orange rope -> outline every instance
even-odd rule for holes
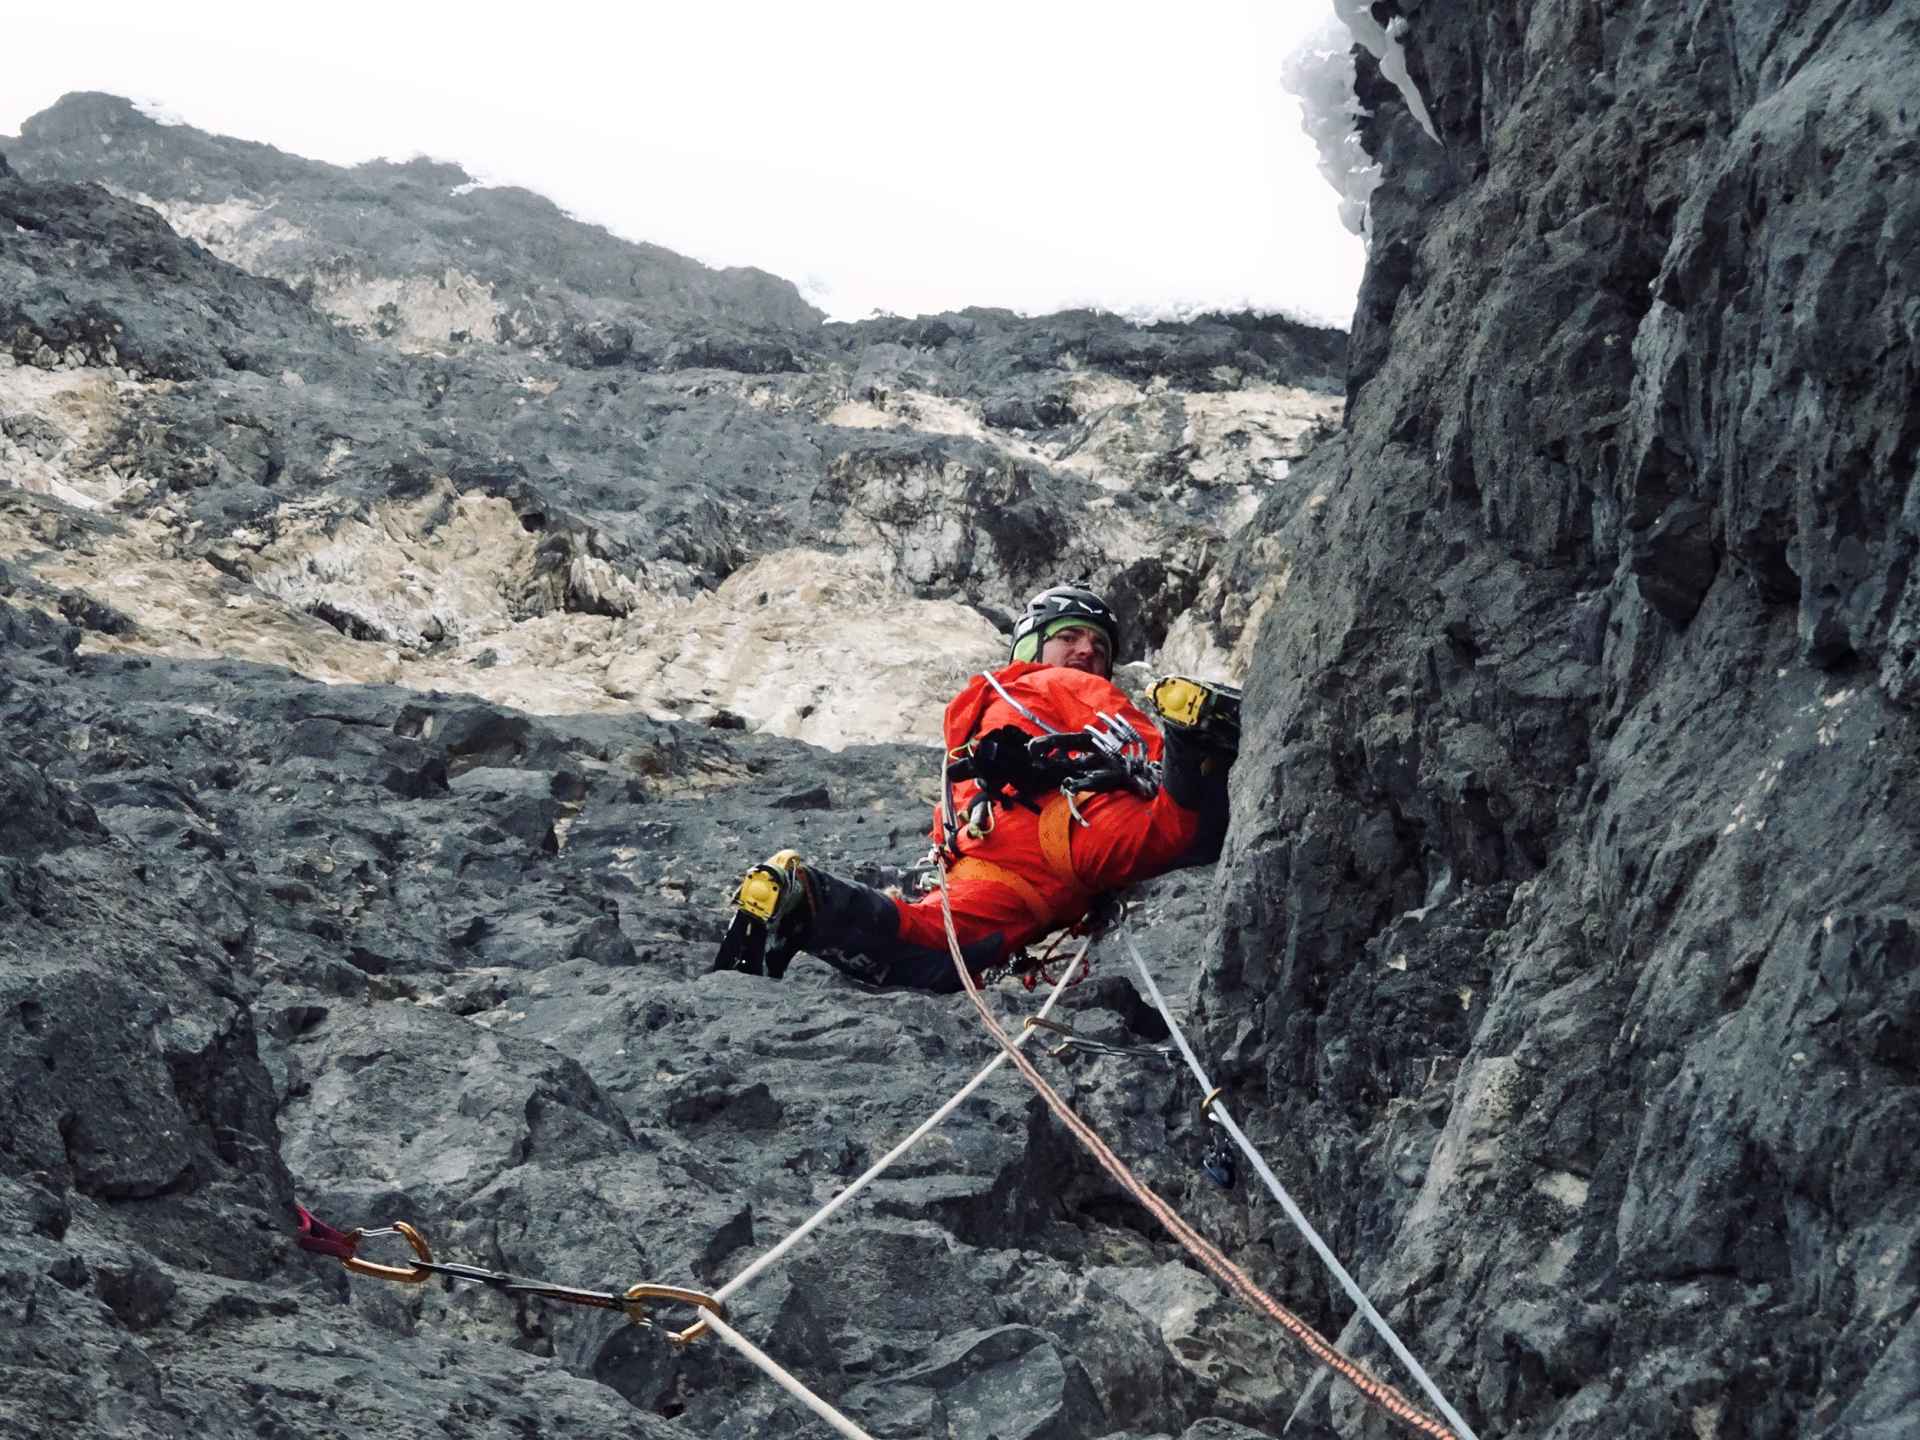
[[[1158,1194],[1141,1182],[1085,1121],[1080,1118],[1017,1046],[991,1011],[966,964],[953,919],[944,857],[937,856],[944,924],[951,953],[967,993],[994,1038],[1050,1108],[1114,1180],[1144,1207],[1204,1266],[1251,1307],[1273,1319],[1309,1354],[1347,1381],[1354,1389],[1410,1430],[1439,1440],[1459,1440],[1452,1429],[1424,1413],[1392,1386],[1370,1375],[1305,1322],[1262,1290],[1250,1277],[1194,1229]]]

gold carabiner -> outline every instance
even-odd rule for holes
[[[1205,1096],[1199,1104],[1199,1113],[1203,1122],[1211,1118],[1209,1112],[1224,1093],[1224,1086],[1216,1086]]]
[[[648,1303],[683,1304],[694,1308],[708,1310],[723,1317],[727,1314],[725,1305],[707,1293],[683,1287],[641,1282],[629,1288],[622,1297],[622,1307],[631,1323],[651,1327],[652,1321],[647,1311]],[[700,1319],[683,1331],[667,1333],[671,1342],[684,1347],[708,1332],[705,1319]]]
[[[402,1267],[384,1265],[360,1259],[356,1255],[343,1258],[342,1263],[348,1270],[371,1277],[406,1284],[419,1284],[430,1278],[432,1272],[417,1265]],[[408,1242],[419,1261],[432,1262],[432,1254],[427,1242],[417,1229],[405,1221],[396,1221],[387,1229],[372,1231],[357,1229],[349,1233],[349,1240],[356,1245],[363,1239],[391,1233],[398,1234]]]

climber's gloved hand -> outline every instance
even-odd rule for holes
[[[1007,725],[981,735],[973,743],[968,752],[949,763],[948,776],[955,780],[975,779],[987,793],[998,795],[1010,792],[1019,797],[1047,786],[1047,781],[1036,761],[1031,748],[1032,736],[1017,726]]]

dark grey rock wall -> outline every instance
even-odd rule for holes
[[[1441,137],[1429,142],[1384,84],[1369,84],[1368,142],[1383,163],[1372,261],[1355,326],[1347,443],[1318,451],[1241,542],[1234,572],[1253,585],[1283,556],[1288,588],[1261,628],[1204,1003],[1208,1038],[1283,1165],[1486,1436],[1894,1437],[1916,1424],[1920,1192],[1915,1183],[1920,740],[1913,653],[1920,519],[1913,345],[1920,214],[1910,201],[1920,118],[1920,17],[1899,4],[1402,4],[1407,53]],[[1290,1293],[1327,1288],[1284,1225],[1259,1219]],[[1319,1395],[1312,1412],[1363,1433],[1349,1398]]]

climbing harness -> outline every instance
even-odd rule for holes
[[[647,1283],[636,1284],[621,1292],[590,1290],[527,1279],[463,1264],[436,1262],[424,1235],[408,1222],[398,1221],[388,1226],[341,1231],[321,1221],[302,1206],[295,1205],[299,1219],[297,1242],[302,1249],[340,1259],[348,1271],[401,1284],[420,1284],[435,1276],[479,1284],[517,1296],[621,1311],[633,1325],[651,1327],[650,1306],[661,1304],[686,1305],[707,1312],[724,1312],[724,1304],[711,1295],[682,1287]],[[362,1259],[357,1252],[363,1241],[388,1237],[403,1238],[415,1254],[405,1266],[386,1265]]]
[[[982,985],[992,986],[1004,979],[1017,977],[1028,992],[1062,983],[1070,989],[1088,980],[1094,971],[1090,945],[1123,921],[1130,906],[1121,892],[1106,892],[1092,896],[1084,913],[1077,921],[1053,931],[1044,950],[1036,956],[1023,948],[1012,953],[1002,963],[979,972]],[[1079,948],[1060,977],[1050,969],[1055,954],[1068,938],[1085,938],[1090,943]],[[920,888],[929,893],[939,888],[939,872],[931,869]],[[965,857],[950,869],[952,876],[968,873],[969,863]],[[938,865],[937,856],[929,856],[927,864]],[[971,872],[982,876],[990,874],[983,868]],[[1050,914],[1036,916],[1042,920],[1050,919]]]
[[[1033,991],[1043,984],[1063,983],[1069,988],[1078,986],[1091,977],[1093,967],[1089,947],[1083,946],[1059,978],[1050,971],[1051,948],[1040,957],[1027,959],[1027,963],[1010,965],[997,972],[996,978],[1009,973],[1018,978],[1025,989]]]
[[[1041,733],[1032,735],[1011,724],[980,735],[948,753],[943,777],[941,847],[949,861],[961,858],[960,839],[982,840],[993,831],[995,806],[1018,805],[1041,814],[1044,840],[1048,813],[1061,796],[1073,821],[1087,823],[1077,808],[1077,795],[1125,788],[1150,800],[1160,787],[1159,766],[1148,758],[1146,740],[1126,717],[1099,710],[1093,723],[1079,731],[1063,732],[1034,713],[988,671],[980,675],[1008,706]],[[954,794],[955,781],[974,780],[979,788],[969,803],[964,825],[959,819]]]
[[[1473,1430],[1448,1401],[1309,1222],[1262,1157],[1220,1102],[1223,1089],[1213,1086],[1181,1030],[1130,933],[1122,937],[1152,1001],[1169,1028],[1169,1035],[1204,1092],[1200,1113],[1234,1141],[1335,1280],[1453,1428],[1460,1440],[1478,1440]]]

